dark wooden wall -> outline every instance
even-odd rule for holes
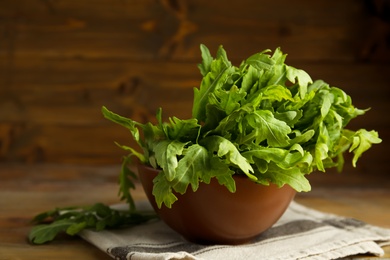
[[[199,44],[204,43],[214,52],[220,43],[224,46],[231,60],[237,64],[249,55],[264,49],[274,49],[279,46],[289,55],[286,63],[305,70],[315,79],[322,79],[347,91],[352,97],[356,106],[363,108],[372,107],[366,116],[357,119],[351,124],[352,128],[361,127],[378,130],[384,143],[375,147],[360,160],[358,173],[384,176],[390,172],[389,162],[390,140],[389,97],[390,55],[389,0],[345,0],[341,1],[279,0],[268,1],[258,0],[225,1],[183,0],[0,0],[0,162],[37,163],[111,164],[119,163],[123,153],[112,141],[126,143],[131,139],[127,131],[103,119],[100,112],[101,106],[105,105],[116,112],[144,122],[153,118],[157,107],[163,107],[165,117],[175,115],[182,118],[190,117],[193,88],[199,85],[201,78],[196,65],[200,62]]]

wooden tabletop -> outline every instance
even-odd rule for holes
[[[118,203],[117,190],[117,176],[120,168],[116,166],[86,166],[64,165],[32,165],[0,164],[0,259],[85,259],[111,259],[109,256],[92,245],[78,237],[62,236],[58,239],[48,244],[38,246],[29,244],[26,237],[31,227],[30,220],[35,214],[58,207],[78,205],[88,205],[98,202],[110,204]],[[375,225],[390,228],[390,189],[388,189],[388,182],[368,187],[335,185],[315,180],[312,192],[299,194],[296,199],[300,203],[322,211],[356,218]],[[144,199],[145,197],[141,188],[135,194],[135,199]],[[384,258],[390,258],[390,246],[386,246]]]

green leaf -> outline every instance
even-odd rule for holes
[[[209,156],[208,152],[204,147],[197,144],[194,144],[185,150],[183,158],[179,161],[175,176],[172,182],[174,190],[182,194],[186,192],[188,185],[191,184],[192,190],[195,191],[199,188],[199,179],[211,179],[211,166],[209,160]]]
[[[223,162],[220,158],[216,157],[211,157],[210,160],[211,166],[212,168],[210,173],[212,177],[215,177],[218,181],[219,184],[225,186],[229,191],[233,193],[236,191],[236,187],[233,175],[235,172],[231,170],[227,164]],[[255,180],[255,178],[251,178],[249,179]]]
[[[306,174],[311,172],[313,167],[312,168],[313,157],[310,152],[306,151],[299,144],[295,144],[289,149],[289,153],[288,153],[283,161],[277,164],[279,167],[286,170],[290,168],[295,167],[299,168],[301,172]]]
[[[263,100],[266,99],[273,101],[279,101],[286,100],[293,101],[293,99],[291,95],[291,92],[286,88],[280,85],[271,85],[262,89],[260,93],[262,94],[262,98]]]
[[[114,113],[103,106],[102,108],[102,112],[105,118],[126,128],[129,129],[133,137],[142,148],[143,144],[140,138],[139,131],[137,127],[138,126],[142,126],[142,124]]]
[[[209,50],[205,45],[201,44],[200,47],[201,51],[202,63],[197,65],[199,66],[198,67],[202,75],[202,76],[206,76],[210,69],[213,58],[211,55]]]
[[[171,183],[167,180],[166,175],[162,170],[155,178],[153,181],[154,184],[152,193],[156,199],[156,203],[159,208],[161,208],[163,203],[167,208],[171,208],[173,203],[177,200],[177,197],[173,194],[172,187]]]
[[[315,92],[319,91],[319,90],[324,88],[325,89],[329,89],[329,84],[325,82],[322,80],[315,80],[313,83],[308,86],[308,91],[307,89],[308,93],[309,93],[313,91]]]
[[[295,144],[303,144],[308,142],[314,137],[315,133],[316,132],[312,129],[310,129],[302,134],[299,130],[294,130],[293,132],[295,135],[295,137],[290,140],[290,145]]]
[[[230,141],[220,136],[214,135],[215,136],[210,136],[202,140],[202,144],[208,148],[208,150],[217,153],[218,157],[225,160],[227,164],[231,164],[237,167],[251,179],[256,180],[255,176],[250,173],[254,171],[246,158],[242,156],[235,145]]]
[[[125,201],[129,204],[130,210],[134,210],[135,209],[135,205],[134,200],[130,192],[130,189],[135,189],[135,186],[132,180],[133,179],[137,179],[137,175],[132,171],[128,168],[128,164],[132,161],[130,157],[124,157],[123,160],[121,170],[119,176],[119,189],[118,194],[120,198],[120,199]]]
[[[66,232],[67,234],[72,236],[77,234],[86,228],[87,224],[86,222],[81,222],[79,223],[74,223],[69,226],[66,230]]]
[[[296,144],[297,145],[292,146],[289,150],[281,148],[257,147],[250,150],[242,153],[243,156],[251,163],[259,163],[256,159],[260,159],[268,164],[273,163],[282,169],[287,170],[295,167],[309,169],[311,165],[312,161],[312,157],[310,153],[304,150],[300,145]],[[260,168],[259,171],[264,173],[264,164],[260,162]]]
[[[275,62],[268,54],[264,54],[269,52],[272,51],[268,49],[258,53],[257,53],[253,55],[246,59],[246,63],[252,66],[258,70],[271,70]]]
[[[169,140],[162,140],[156,144],[153,148],[156,158],[158,164],[163,170],[166,175],[168,181],[172,181],[175,177],[176,173],[176,169],[178,165],[178,160],[177,156],[182,155],[184,148],[186,144],[176,140],[171,141]]]
[[[226,137],[227,132],[232,131],[238,131],[238,128],[241,127],[241,123],[246,114],[253,111],[254,110],[247,106],[244,106],[239,109],[233,112],[218,122],[218,125],[213,132],[218,134],[224,137]]]
[[[51,224],[47,224],[37,225],[32,228],[30,232],[28,237],[29,241],[35,244],[43,244],[47,242],[52,241],[58,234],[67,230],[73,223],[71,220],[65,219],[53,223]]]
[[[54,209],[49,211],[43,212],[35,216],[32,220],[33,223],[38,223],[44,221],[46,219],[54,217],[57,217],[60,213],[58,209]]]
[[[302,116],[302,111],[300,110],[295,110],[297,111],[291,110],[283,112],[281,112],[276,111],[274,114],[274,115],[277,120],[284,121],[288,126],[293,127],[295,127],[294,126]]]
[[[197,139],[200,128],[200,125],[198,124],[196,119],[192,119],[182,120],[176,117],[172,117],[174,118],[170,118],[170,123],[171,123],[169,127],[167,127],[168,136],[170,140],[183,140],[186,142],[191,141],[189,140],[194,141]],[[190,139],[195,139],[193,140]]]
[[[206,108],[206,120],[203,126],[201,127],[200,132],[202,132],[206,133],[209,131],[215,130],[215,129],[221,121],[222,120],[226,117],[226,113],[216,105],[214,105],[208,104]]]
[[[361,129],[357,131],[356,132],[352,138],[352,144],[349,150],[349,151],[354,153],[354,156],[352,162],[353,166],[356,167],[356,164],[360,156],[372,146],[372,144],[378,144],[382,142],[382,140],[378,137],[378,133],[375,131],[368,131],[364,129]]]
[[[132,210],[126,211],[115,210],[101,203],[96,203],[95,205],[84,207],[68,207],[60,208],[50,211],[39,214],[39,218],[40,222],[32,228],[28,236],[29,241],[34,244],[41,244],[49,242],[55,239],[59,233],[64,233],[73,236],[88,228],[98,231],[109,228],[117,228],[130,225],[144,223],[157,217],[154,212],[139,212]],[[39,224],[39,223],[48,222],[48,221],[52,222],[48,224]],[[42,217],[45,215],[49,218],[47,219]]]
[[[145,139],[150,139],[154,141],[162,138],[170,136],[168,135],[167,124],[164,124],[162,117],[162,108],[159,108],[156,113],[156,117],[158,124],[158,126],[155,126],[149,123],[145,128],[144,131],[146,132],[145,135]],[[150,142],[148,142],[149,146],[150,147],[154,145]]]
[[[267,84],[270,85],[285,85],[285,83],[287,79],[287,72],[286,65],[284,64],[278,64],[274,65],[274,73],[268,81]]]
[[[230,66],[231,65],[229,60],[227,56],[227,54],[222,45],[221,44],[217,50],[216,56],[216,60],[220,60],[224,62],[226,64]]]
[[[259,79],[260,75],[260,72],[252,66],[250,65],[248,65],[247,69],[243,76],[240,91],[240,93],[247,93],[254,92],[255,89],[258,84]]]
[[[115,142],[116,145],[122,149],[129,152],[137,157],[140,161],[140,162],[145,163],[147,162],[147,160],[144,155],[144,154],[141,153],[137,151],[131,147],[124,145],[118,144],[120,143]]]
[[[240,93],[240,91],[237,86],[233,86],[230,90],[226,91],[226,90],[221,89],[210,95],[210,104],[215,105],[217,106],[219,110],[225,111],[226,115],[228,115],[240,107],[240,103],[239,103],[243,98],[245,95],[245,93]]]
[[[111,215],[112,213],[112,212],[109,206],[105,205],[101,203],[96,203],[92,208],[93,211],[96,211],[96,215],[100,218],[105,218]]]
[[[283,147],[289,145],[289,139],[288,135],[291,131],[290,127],[283,121],[277,120],[274,116],[271,111],[265,110],[258,110],[254,112],[249,114],[245,118],[248,124],[252,129],[252,133],[244,138],[248,139],[252,137],[255,137],[257,145],[264,140],[267,140],[268,145],[272,147]]]
[[[283,169],[279,167],[272,163],[270,163],[267,172],[263,174],[265,178],[269,178],[271,181],[273,183],[280,187],[284,186],[285,184],[289,185],[294,189],[299,192],[305,191],[306,192],[311,190],[311,187],[309,181],[305,178],[304,174],[300,171],[300,169],[295,167],[288,169]]]
[[[271,58],[275,61],[275,65],[284,65],[286,57],[287,57],[287,54],[283,54],[283,52],[282,52],[280,47],[279,47],[277,48],[276,48]],[[277,74],[277,72],[274,73]]]
[[[322,118],[325,118],[328,114],[331,108],[333,101],[334,103],[334,98],[333,94],[328,91],[320,91],[320,94],[319,92],[322,101],[321,108],[321,114]]]
[[[254,161],[254,157],[257,158],[264,160],[268,163],[272,161],[276,163],[282,162],[287,155],[289,151],[285,149],[264,147],[259,146],[257,147],[252,149],[248,151],[242,153],[242,154],[249,162],[253,163]]]
[[[286,76],[288,80],[294,84],[296,83],[296,80],[298,82],[299,86],[299,91],[301,99],[303,99],[305,96],[307,92],[307,88],[309,84],[313,82],[310,76],[304,70],[293,68],[295,67],[290,66],[286,66],[287,72]]]
[[[194,89],[194,100],[193,104],[192,117],[197,119],[200,121],[205,121],[206,112],[205,108],[208,102],[209,94],[215,90],[221,88],[224,84],[229,76],[233,73],[233,69],[224,52],[221,46],[217,54],[217,58],[212,62],[210,66],[211,68],[210,72],[205,76],[204,76],[199,89],[197,88]]]

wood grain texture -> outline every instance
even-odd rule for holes
[[[389,141],[390,129],[388,76],[390,72],[389,24],[386,18],[386,1],[357,1],[353,0],[337,1],[280,0],[270,1],[245,0],[241,1],[169,0],[151,1],[124,0],[120,1],[97,0],[78,1],[54,1],[2,0],[0,4],[0,162],[39,163],[49,163],[118,164],[123,153],[112,142],[131,143],[130,137],[125,130],[113,125],[101,116],[100,109],[104,105],[116,112],[142,122],[153,120],[156,109],[162,106],[165,118],[173,115],[183,118],[191,117],[193,88],[199,86],[201,78],[196,65],[200,62],[199,44],[204,43],[214,52],[219,45],[224,45],[230,59],[237,64],[249,55],[267,48],[272,50],[279,46],[288,54],[287,63],[295,67],[305,69],[315,79],[322,79],[347,91],[352,97],[356,106],[363,108],[372,107],[367,116],[357,119],[350,126],[354,128],[361,127],[378,130],[384,142],[370,151],[362,160],[357,172],[383,176],[383,181],[389,181],[386,151],[390,150]]]
[[[235,49],[235,58],[247,55],[248,51],[285,46],[292,56],[301,59],[322,59],[332,53],[337,57],[351,59],[357,48],[351,48],[357,33],[354,22],[364,26],[364,21],[361,21],[362,3],[350,0],[336,3],[324,1],[313,2],[305,0],[291,2],[283,0],[271,1],[261,1],[247,0],[238,2],[234,1],[185,1],[181,0],[139,1],[120,1],[110,2],[106,0],[75,2],[77,1],[31,1],[23,0],[17,1],[7,0],[2,2],[2,15],[5,19],[6,44],[11,48],[15,48],[14,55],[41,56],[48,58],[66,57],[111,58],[152,59],[158,57],[180,59],[197,58],[198,47],[199,43],[205,43],[213,47],[223,44],[230,49]]]

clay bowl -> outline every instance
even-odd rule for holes
[[[272,226],[281,216],[285,211],[296,193],[290,186],[286,185],[279,189],[276,185],[265,186],[253,183],[246,176],[234,175],[236,186],[236,193],[231,193],[223,186],[221,186],[214,177],[210,184],[201,183],[198,190],[194,193],[190,187],[184,195],[175,194],[179,199],[173,204],[171,210],[164,205],[159,209],[152,194],[153,184],[153,180],[159,171],[147,166],[141,165],[138,167],[139,173],[139,177],[149,201],[160,218],[169,226],[189,241],[200,244],[240,244],[248,242],[252,239]]]

